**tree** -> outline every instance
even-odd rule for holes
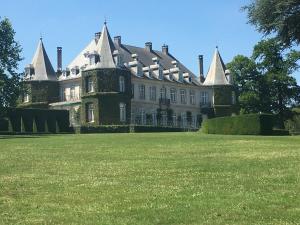
[[[249,22],[257,27],[258,31],[263,33],[267,35],[275,33],[278,39],[279,38],[286,46],[290,46],[294,43],[299,44],[300,42],[300,0],[253,0],[249,5],[242,8],[247,11],[249,20]]]
[[[232,61],[231,63],[227,64],[227,68],[231,71],[233,78],[235,90],[242,113],[254,113],[262,111],[262,106],[264,105],[261,100],[263,95],[262,91],[260,90],[263,86],[262,81],[263,83],[263,78],[259,73],[256,67],[255,61],[250,58],[241,55],[237,55]]]
[[[22,50],[19,44],[15,40],[15,33],[9,20],[5,17],[2,21],[0,17],[0,114],[3,113],[5,108],[15,106],[21,91],[21,81],[20,83],[21,74],[18,74],[16,71],[18,67],[18,64],[22,59],[20,55]]]
[[[294,50],[286,51],[277,38],[264,40],[255,45],[251,59],[244,56],[236,56],[228,66],[232,73],[242,112],[249,113],[259,112],[276,113],[279,115],[279,125],[283,128],[283,122],[290,109],[291,106],[300,102],[300,88],[297,84],[296,79],[291,74],[300,67],[297,62],[300,58],[300,53]]]
[[[297,63],[300,58],[300,52],[293,50],[287,51],[275,37],[271,39],[265,40],[260,41],[254,48],[252,59],[256,60],[257,68],[265,78],[268,89],[268,95],[271,101],[271,108],[273,112],[278,113],[279,117],[280,126],[283,127],[285,116],[290,110],[290,106],[300,103],[300,88],[297,83],[296,79],[292,75],[293,72],[297,70],[300,67]]]

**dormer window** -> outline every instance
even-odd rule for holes
[[[86,54],[89,59],[89,65],[95,65],[100,61],[100,57],[98,53],[97,55],[97,52],[92,52],[94,53],[88,53]]]

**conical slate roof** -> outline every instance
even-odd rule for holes
[[[226,77],[225,72],[226,68],[224,63],[217,48],[216,48],[211,65],[209,71],[205,80],[203,84],[206,85],[229,85],[229,83]]]
[[[98,67],[101,68],[116,68],[116,65],[113,58],[113,52],[115,49],[114,45],[107,28],[106,23],[104,23],[104,25],[102,29],[101,36],[96,46],[98,54],[100,55],[100,62]]]
[[[31,63],[34,69],[34,74],[32,78],[32,80],[57,80],[56,75],[56,74],[50,61],[47,54],[42,41],[42,38],[40,38],[37,49],[33,58],[32,63]]]

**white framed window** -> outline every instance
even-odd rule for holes
[[[126,122],[126,104],[124,103],[120,103],[119,108],[120,106],[120,122]]]
[[[181,104],[186,104],[186,90],[182,89],[181,88],[180,93]]]
[[[75,99],[75,86],[71,86],[70,93],[70,99],[73,100]]]
[[[24,103],[30,102],[29,101],[29,97],[30,97],[28,93],[25,93],[23,101],[24,101]]]
[[[94,104],[92,103],[88,103],[87,106],[87,122],[94,122]]]
[[[201,93],[201,103],[203,104],[207,104],[208,102],[208,92],[204,91],[202,92]]]
[[[176,103],[177,99],[177,90],[175,88],[171,88],[170,91],[170,95],[171,101],[172,103]]]
[[[89,93],[94,92],[94,82],[92,78],[93,77],[88,77],[87,80],[87,92]]]
[[[196,104],[195,97],[195,91],[194,90],[190,90],[190,104],[195,105]]]
[[[150,100],[152,101],[156,101],[156,87],[154,86],[150,86],[149,88],[149,92]]]
[[[143,100],[145,99],[145,85],[141,84],[140,86],[139,84],[139,98]]]
[[[236,100],[235,93],[236,92],[232,91],[232,104],[236,104]]]
[[[135,85],[133,83],[131,87],[132,96],[134,99],[135,95]]]
[[[160,98],[162,99],[166,99],[167,95],[167,92],[165,87],[162,87],[160,90]]]
[[[121,92],[125,92],[125,78],[122,76],[120,76],[119,79],[119,91]]]

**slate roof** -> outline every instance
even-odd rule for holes
[[[56,74],[51,63],[47,54],[43,43],[42,38],[40,38],[37,49],[32,60],[31,66],[34,68],[34,74],[31,79],[32,80],[57,80]]]
[[[89,64],[89,59],[83,55],[88,52],[98,52],[100,56],[100,65],[97,65],[98,68],[115,68],[116,66],[113,55],[114,50],[118,50],[118,53],[121,55],[123,63],[128,65],[129,62],[133,61],[132,54],[137,54],[139,62],[145,67],[149,66],[154,64],[152,58],[157,57],[160,64],[164,70],[174,68],[172,61],[177,61],[179,67],[182,73],[188,73],[192,78],[193,83],[198,85],[202,84],[198,81],[198,77],[194,74],[181,63],[173,56],[170,53],[166,54],[160,51],[154,50],[149,51],[145,48],[138,47],[124,44],[119,45],[111,40],[106,24],[104,24],[101,34],[100,38],[97,42],[94,38],[84,49],[67,67],[67,68],[71,69],[75,67],[79,67],[80,68]]]
[[[229,83],[227,79],[225,74],[226,68],[224,63],[217,48],[216,48],[211,65],[210,66],[209,71],[203,84],[204,85],[229,85]]]

